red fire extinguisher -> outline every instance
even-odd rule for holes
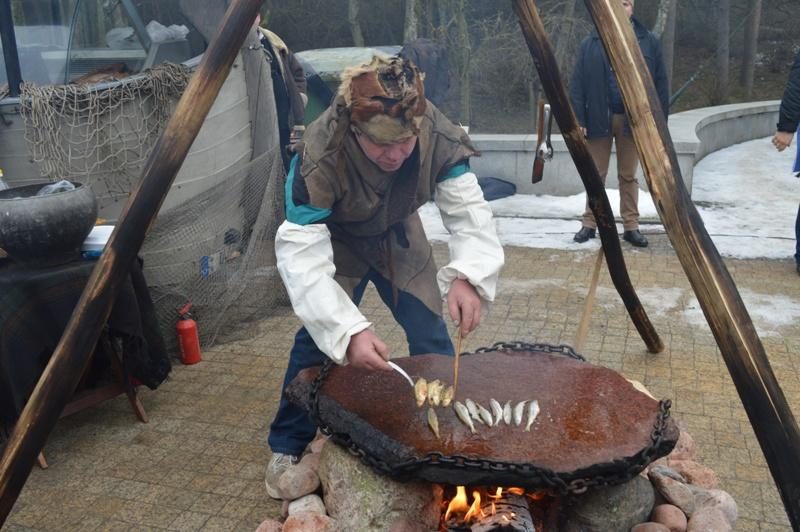
[[[192,307],[191,301],[178,310],[179,315],[179,319],[176,324],[176,329],[181,356],[183,364],[190,365],[201,361],[201,357],[200,344],[197,323],[191,316],[190,311]]]

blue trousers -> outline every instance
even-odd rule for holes
[[[270,427],[268,443],[272,451],[296,456],[300,455],[315,436],[317,427],[302,408],[292,404],[284,397],[286,388],[302,369],[322,365],[328,358],[316,345],[304,326],[303,326],[296,334],[283,384],[282,393],[278,411]],[[454,356],[454,349],[442,317],[432,312],[418,299],[407,292],[399,291],[397,305],[393,304],[392,286],[388,280],[371,269],[355,288],[353,299],[357,306],[362,298],[368,282],[372,281],[384,303],[390,308],[395,319],[404,329],[409,347],[410,355],[437,353]]]
[[[795,259],[797,264],[800,265],[800,205],[799,205],[797,214],[796,219],[795,228],[796,244],[796,248]]]

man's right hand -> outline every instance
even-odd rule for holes
[[[781,131],[777,131],[774,136],[772,140],[773,144],[779,152],[781,152],[791,145],[794,135],[794,133],[785,132]]]
[[[377,370],[392,371],[386,361],[389,357],[389,349],[370,328],[351,336],[346,353],[346,356],[350,364],[356,367],[369,370]]]

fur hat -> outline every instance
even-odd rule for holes
[[[426,100],[424,95],[423,76],[411,61],[396,56],[388,57],[375,55],[369,63],[345,69],[342,74],[342,82],[337,92],[343,97],[350,114],[350,122],[357,127],[373,141],[380,144],[401,141],[419,133],[419,125],[426,108]]]

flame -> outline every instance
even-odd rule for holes
[[[449,519],[452,512],[466,512],[469,508],[467,501],[465,486],[457,486],[457,492],[455,497],[449,502],[445,515],[445,520]]]
[[[467,498],[465,486],[457,486],[457,491],[455,496],[449,503],[443,519],[448,520],[453,513],[465,513],[463,521],[468,522],[471,520],[485,516],[481,509],[481,494],[477,491],[472,491],[473,501],[470,506]]]
[[[473,502],[464,518],[464,522],[469,522],[473,518],[479,518],[484,516],[480,505],[481,501],[481,497],[479,491],[473,491]]]

